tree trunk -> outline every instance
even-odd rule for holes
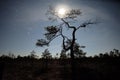
[[[75,74],[76,75],[75,62],[74,53],[73,49],[70,50],[71,56],[71,72],[72,70],[71,76],[72,74],[72,80],[76,80]]]
[[[76,69],[75,64],[76,66],[75,62],[74,51],[75,37],[76,28],[75,27],[73,28],[72,39],[73,37],[70,50],[71,60],[71,64],[72,76],[72,80],[76,80],[76,76],[75,78],[76,74],[76,70],[75,67]]]

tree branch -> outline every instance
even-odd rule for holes
[[[50,40],[49,39],[49,43],[56,38],[60,36],[60,34],[57,35]]]
[[[84,28],[88,25],[92,24],[96,24],[98,22],[93,22],[89,20],[90,21],[82,23],[79,27],[75,28],[78,30],[80,28]]]
[[[62,18],[61,19],[68,27],[69,28],[73,28],[73,29],[77,27],[71,26],[69,26],[71,25]]]
[[[39,39],[36,44],[36,46],[38,46],[42,47],[46,45],[48,46],[49,42],[44,39]]]
[[[60,34],[63,39],[62,43],[63,47],[64,50],[68,51],[70,48],[71,47],[66,48],[65,41],[65,39],[70,40],[67,36],[63,35],[62,30],[63,30],[62,26],[60,29]]]

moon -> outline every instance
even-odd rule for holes
[[[58,11],[58,12],[60,15],[64,15],[66,11],[64,8],[60,8]]]
[[[58,15],[61,19],[62,18],[64,17],[66,13],[66,9],[65,8],[61,8],[59,9],[58,10]]]

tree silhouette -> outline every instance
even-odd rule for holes
[[[65,12],[64,17],[59,16],[58,11],[53,8],[54,7],[49,7],[48,12],[47,10],[48,18],[49,20],[53,21],[60,20],[61,23],[58,25],[53,25],[45,27],[46,33],[44,34],[46,39],[39,39],[36,44],[37,46],[41,46],[42,47],[46,45],[48,46],[52,40],[53,41],[55,38],[60,37],[61,37],[62,41],[62,44],[63,50],[68,51],[70,50],[71,63],[71,67],[73,74],[72,73],[74,79],[74,75],[75,71],[74,73],[75,65],[75,61],[74,63],[75,59],[74,61],[75,57],[75,51],[74,49],[76,46],[75,47],[76,43],[76,33],[80,28],[84,28],[88,26],[88,25],[95,24],[96,24],[96,22],[91,20],[88,20],[82,23],[78,26],[74,25],[72,25],[72,23],[76,23],[77,21],[77,20],[82,13],[80,10],[81,9],[73,9],[66,11],[66,14]],[[71,31],[71,36],[69,39],[69,37],[65,35],[64,30],[66,28]]]
[[[81,46],[77,43],[75,43],[73,49],[75,58],[78,58],[85,57],[86,53],[84,52],[83,51],[81,48],[85,48],[85,46]]]
[[[48,49],[45,49],[41,56],[43,59],[51,59],[52,57],[52,56]]]
[[[118,57],[120,57],[120,53],[118,49],[113,49],[114,54]]]
[[[67,59],[66,51],[62,50],[60,54],[60,59]]]
[[[45,49],[44,52],[43,51],[41,56],[43,60],[43,69],[44,67],[47,71],[48,67],[48,62],[50,58],[51,60],[52,56],[48,49]]]
[[[27,55],[32,59],[37,59],[38,57],[36,54],[36,53],[33,49],[30,53],[30,55]]]
[[[13,59],[15,58],[15,57],[14,53],[10,52],[9,51],[8,56]]]
[[[104,54],[103,53],[99,53],[99,57],[102,58],[104,57]]]

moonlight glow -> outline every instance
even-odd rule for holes
[[[59,18],[60,17],[64,18],[63,17],[65,16],[66,10],[65,8],[60,8],[58,11]]]
[[[61,15],[64,15],[66,11],[64,8],[60,8],[62,9],[59,9],[58,13]]]

